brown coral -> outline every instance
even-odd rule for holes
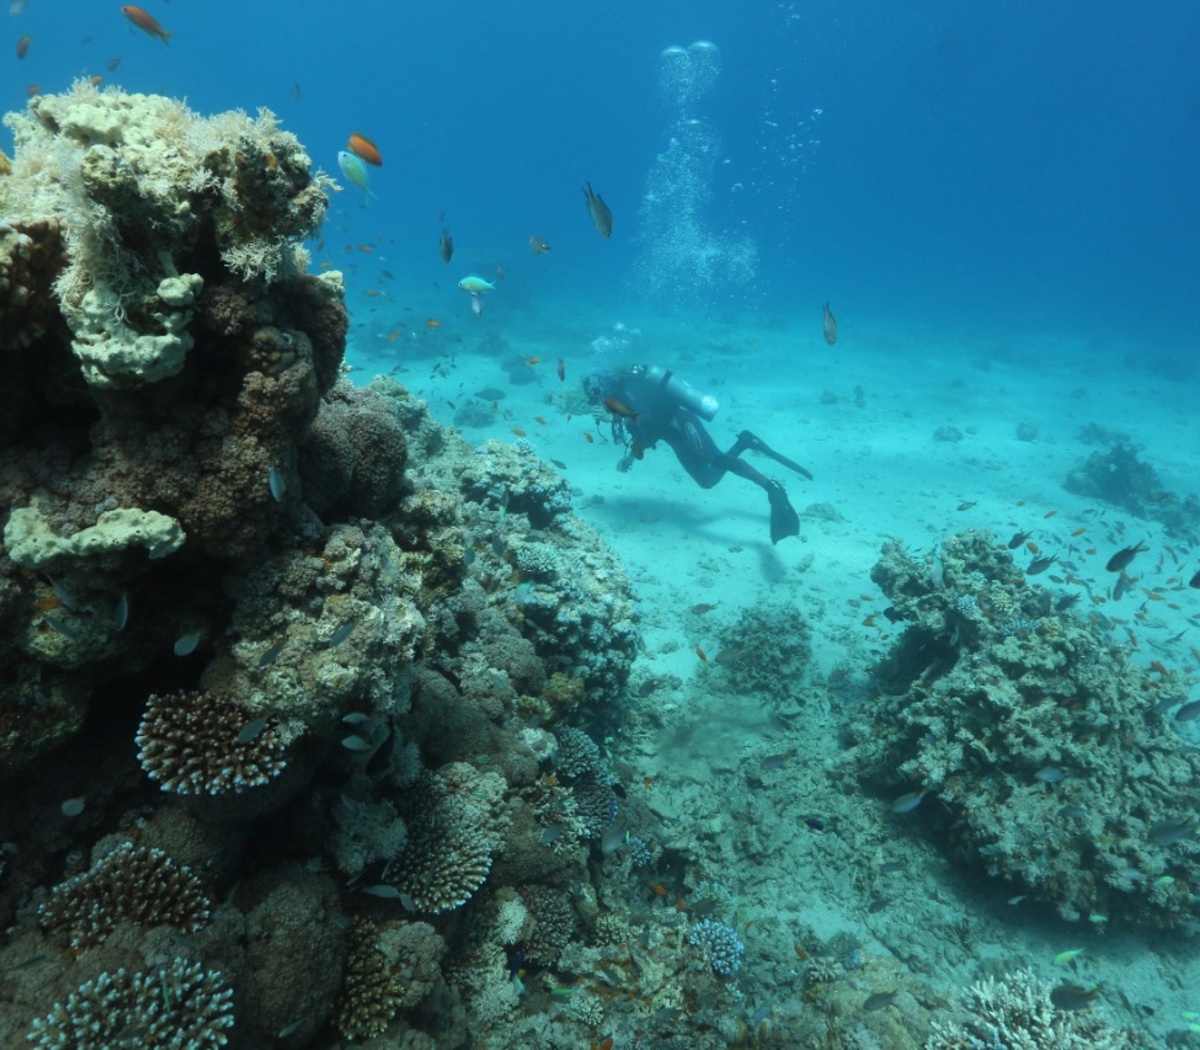
[[[358,916],[354,921],[352,931],[352,946],[347,959],[343,989],[335,1018],[336,1026],[345,1038],[352,1040],[370,1039],[383,1033],[402,1002],[402,989],[390,972],[387,960],[377,946],[379,928],[369,920]]]
[[[140,764],[149,776],[160,783],[164,790],[185,795],[219,795],[265,784],[283,771],[285,747],[279,729],[260,720],[250,720],[238,707],[202,691],[150,696],[136,739]]]
[[[89,870],[58,885],[39,909],[39,920],[45,928],[68,930],[73,948],[81,949],[101,944],[119,923],[132,922],[144,928],[167,925],[181,932],[194,932],[207,921],[210,907],[199,880],[187,869],[174,863],[165,852],[125,842],[94,864]]]

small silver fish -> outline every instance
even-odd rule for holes
[[[892,807],[893,812],[899,814],[904,814],[915,810],[919,805],[928,792],[928,787],[923,789],[905,794],[894,800]]]
[[[282,472],[275,466],[271,466],[268,473],[268,481],[270,494],[276,503],[282,502],[287,490],[286,480]]]
[[[351,725],[359,725],[364,723],[369,720],[369,715],[361,712],[351,712],[342,717],[341,721]]]
[[[352,734],[345,737],[341,740],[341,745],[348,750],[358,752],[364,751],[370,748],[370,744],[360,736]]]
[[[1035,778],[1047,784],[1054,784],[1062,781],[1067,775],[1064,771],[1056,767],[1047,766],[1037,771],[1034,775]]]
[[[837,322],[829,307],[827,300],[823,305],[823,335],[826,342],[829,346],[835,345],[837,338]]]
[[[332,648],[337,646],[348,639],[356,628],[356,624],[349,623],[344,625],[334,632],[327,643],[327,647]]]
[[[583,192],[585,196],[587,209],[594,226],[599,234],[607,239],[611,237],[612,231],[612,212],[601,196],[593,191],[589,180]]]
[[[255,719],[245,724],[238,733],[235,739],[237,744],[247,744],[253,742],[262,733],[268,722],[269,718],[264,716]]]
[[[1171,846],[1185,839],[1191,838],[1197,830],[1197,823],[1195,819],[1171,820],[1157,822],[1151,826],[1147,836],[1148,840],[1154,845],[1161,846]]]
[[[73,818],[79,815],[84,811],[85,805],[85,799],[82,797],[76,797],[65,800],[60,806],[63,815],[69,818]]]
[[[362,892],[379,898],[399,900],[403,893],[395,886],[388,884],[377,884],[371,886],[365,887]]]
[[[113,626],[115,630],[122,631],[127,624],[129,615],[129,601],[127,593],[123,591],[114,610],[112,621]]]
[[[1196,700],[1185,704],[1176,710],[1173,716],[1174,722],[1188,722],[1200,717],[1200,700]]]
[[[863,1004],[863,1010],[869,1012],[879,1011],[892,1005],[898,994],[897,990],[896,991],[886,992],[875,993],[868,997]]]
[[[259,668],[264,668],[274,663],[285,647],[286,639],[281,639],[266,650],[260,658],[258,664]]]
[[[196,650],[203,636],[201,632],[191,632],[181,636],[175,641],[173,649],[174,653],[177,657],[186,657]]]

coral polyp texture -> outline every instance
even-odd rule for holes
[[[149,1046],[182,1050],[208,1050],[228,1044],[228,1030],[234,1025],[233,994],[218,971],[205,971],[200,964],[176,958],[168,966],[155,970],[130,973],[123,969],[102,973],[79,987],[45,1016],[35,1019],[26,1039],[40,1050],[113,1050],[118,1047]]]
[[[56,887],[39,909],[39,919],[47,929],[68,931],[73,948],[82,949],[100,944],[120,923],[131,922],[144,928],[165,925],[181,933],[195,932],[207,921],[211,907],[199,881],[187,868],[174,863],[164,851],[126,842],[118,846],[83,873],[72,877]]]
[[[1200,755],[1169,727],[1164,712],[1183,699],[1178,686],[1133,664],[1129,649],[1115,644],[1099,620],[1083,620],[1068,611],[1067,595],[1029,581],[1002,544],[987,532],[971,531],[946,539],[937,555],[920,556],[891,541],[871,574],[907,628],[875,672],[885,696],[851,728],[858,743],[853,760],[868,784],[887,799],[922,790],[930,796],[898,816],[930,836],[950,853],[1054,907],[1064,919],[1103,926],[1111,921],[1183,928],[1200,919],[1200,907],[1190,887],[1200,881],[1200,853],[1194,841],[1194,785],[1200,778]]]
[[[150,696],[135,741],[139,748],[138,757],[144,771],[167,791],[184,795],[219,795],[265,784],[283,771],[285,746],[278,726],[266,724],[265,719],[252,719],[234,705],[201,691]]]

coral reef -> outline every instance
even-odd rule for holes
[[[802,612],[793,603],[765,600],[747,606],[734,624],[723,631],[718,662],[723,670],[722,681],[731,691],[746,695],[757,695],[781,707],[803,702],[807,677],[812,657],[811,630]]]
[[[688,943],[702,951],[706,960],[716,974],[723,977],[731,977],[740,970],[745,947],[731,927],[722,922],[705,918],[695,925],[688,934]]]
[[[857,745],[851,763],[874,789],[893,798],[911,797],[920,805],[897,804],[897,819],[910,820],[952,854],[1020,887],[1022,892],[1050,904],[1066,919],[1186,927],[1199,917],[1192,889],[1200,873],[1188,787],[1200,777],[1200,757],[1171,731],[1163,714],[1179,687],[1131,664],[1128,650],[1113,643],[1099,620],[1081,621],[1013,565],[1011,554],[987,532],[969,531],[945,540],[939,555],[920,558],[895,541],[887,544],[871,575],[892,603],[892,613],[907,628],[875,673],[885,695],[851,726]]]
[[[177,1048],[181,1050],[206,1050],[227,1045],[227,1032],[234,1024],[232,992],[223,985],[219,971],[204,971],[200,965],[175,958],[166,968],[129,974],[122,968],[113,973],[103,973],[71,994],[64,1003],[56,1003],[48,1015],[35,1020],[28,1035],[29,1042],[44,1050],[111,1050],[115,1047],[137,1045]]]
[[[359,391],[340,379],[348,321],[339,274],[308,275],[299,241],[318,227],[328,182],[268,113],[200,118],[178,102],[81,84],[9,118],[18,151],[0,181],[0,300],[7,381],[0,393],[0,665],[0,824],[15,847],[2,850],[0,1044],[119,1045],[173,1023],[178,1046],[221,1046],[228,1030],[245,1048],[327,1046],[337,1037],[419,1047],[581,1041],[606,1010],[600,995],[551,1020],[545,988],[520,996],[505,951],[524,952],[551,981],[597,917],[599,834],[613,824],[617,797],[596,745],[566,721],[616,721],[639,637],[630,583],[617,557],[571,511],[569,486],[526,445],[472,448],[392,379]],[[674,976],[692,979],[678,922]],[[558,757],[575,771],[554,781]]]
[[[1140,447],[1132,443],[1126,435],[1109,431],[1092,423],[1080,433],[1081,440],[1095,444],[1108,444],[1107,452],[1095,451],[1069,471],[1063,483],[1067,490],[1082,497],[1104,501],[1144,519],[1161,521],[1171,533],[1195,535],[1200,528],[1200,498],[1193,492],[1182,498],[1165,488],[1153,466],[1139,458]]]

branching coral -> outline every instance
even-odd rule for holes
[[[969,1016],[960,1022],[935,1021],[933,1035],[925,1044],[926,1050],[971,1050],[975,1048],[1002,1047],[1008,1050],[1135,1050],[1144,1043],[1129,1032],[1113,1028],[1096,1006],[1075,1011],[1058,1009],[1051,1001],[1052,986],[1040,980],[1030,970],[1020,970],[1002,979],[987,978],[973,985],[966,994],[964,1005]]]
[[[465,903],[484,882],[490,870],[494,845],[480,810],[461,796],[449,793],[439,776],[426,773],[406,792],[405,809],[409,840],[389,876],[420,910],[435,914],[456,908]]]
[[[39,909],[39,919],[44,927],[69,931],[73,948],[82,949],[100,944],[120,922],[132,922],[147,928],[166,924],[180,932],[194,932],[207,921],[210,906],[199,881],[188,869],[175,864],[165,852],[125,842],[96,863],[87,871],[59,884]]]
[[[33,1021],[27,1039],[40,1050],[113,1050],[118,1047],[151,1046],[165,1050],[207,1050],[227,1045],[227,1030],[234,1025],[233,992],[224,985],[219,971],[204,971],[200,964],[176,959],[162,969],[129,974],[125,969],[104,973],[82,985],[63,1002],[55,1004],[50,1013]]]
[[[202,691],[150,696],[136,738],[142,768],[167,791],[185,795],[219,795],[265,784],[285,769],[285,746],[279,729],[265,720],[251,720],[236,706]]]
[[[344,1037],[351,1040],[371,1039],[383,1033],[402,1003],[402,988],[390,971],[387,959],[377,946],[379,928],[370,920],[360,917],[354,920],[352,931],[352,945],[346,962],[343,991],[338,1004],[335,1023]]]

